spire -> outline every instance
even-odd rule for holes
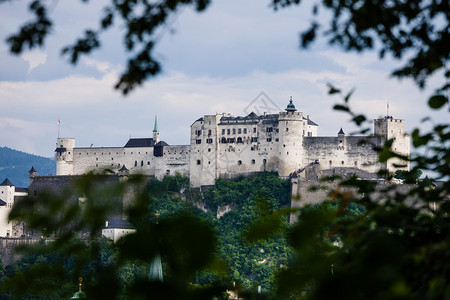
[[[343,134],[341,135],[345,134],[341,126],[339,133],[338,131],[338,135],[340,135]]]
[[[82,286],[82,277],[79,277],[79,290],[69,299],[85,299],[87,298],[85,293],[83,292],[81,288]]]
[[[285,110],[285,111],[290,112],[294,112],[298,110],[296,109],[294,104],[293,103],[292,96],[290,96],[290,101]]]
[[[158,132],[159,130],[158,131],[157,121],[157,117],[155,114],[155,120],[153,132]]]
[[[155,122],[153,132],[153,139],[154,145],[158,143],[159,141],[159,132],[157,124],[157,117],[155,114]]]

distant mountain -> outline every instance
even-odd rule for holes
[[[54,159],[42,157],[36,155],[30,154],[5,147],[0,147],[0,182],[7,178],[17,187],[29,187],[28,171],[29,171],[33,165],[39,176],[40,175],[56,174],[56,164]]]

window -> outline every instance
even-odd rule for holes
[[[247,134],[247,128],[244,128],[244,132],[243,130],[244,134]]]
[[[222,143],[227,143],[227,139],[224,137],[222,137],[221,142]]]
[[[211,136],[212,132],[211,130],[208,130],[208,136]]]
[[[237,138],[237,143],[243,143],[242,138],[240,137]]]
[[[212,144],[213,143],[213,139],[209,138],[205,141],[209,144]]]
[[[256,128],[257,127],[253,128],[253,133],[256,133]]]
[[[228,138],[227,141],[227,143],[234,143],[235,142],[235,138]]]
[[[141,167],[143,167],[144,163],[145,162],[141,161]]]
[[[201,161],[199,160],[197,160],[197,165],[200,165],[201,163]]]
[[[266,159],[263,159],[263,164],[266,165],[267,161]]]
[[[137,167],[137,162],[136,160],[134,166]]]
[[[201,139],[196,139],[196,144],[201,144]]]
[[[234,127],[232,130],[233,134],[236,134],[236,129]]]
[[[241,134],[242,132],[241,128],[238,129],[238,134]]]
[[[344,161],[341,161],[342,165],[344,165]]]
[[[150,165],[150,161],[149,162],[148,160],[147,165]]]
[[[255,159],[252,159],[251,162],[253,164],[255,164]]]
[[[251,142],[257,142],[257,137],[252,137],[251,140]]]
[[[273,127],[267,127],[266,130],[266,132],[273,132]]]
[[[230,129],[227,129],[227,133],[228,135],[232,132],[231,131]]]
[[[330,159],[329,163],[331,167],[332,164],[332,161]]]
[[[111,158],[111,160],[114,160],[114,158]]]
[[[289,128],[286,128],[286,132],[290,131],[289,130]]]
[[[242,161],[240,159],[238,162],[238,165],[242,165]]]
[[[225,129],[222,129],[222,135],[225,135]]]
[[[267,142],[271,142],[273,140],[271,138],[267,138],[266,140]]]
[[[211,152],[211,148],[208,148],[208,152]]]
[[[98,161],[98,158],[96,158],[96,161]]]

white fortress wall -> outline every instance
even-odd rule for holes
[[[171,146],[163,146],[163,157],[152,157],[154,164],[154,170],[153,174],[159,179],[161,179],[167,175],[174,175],[178,173],[182,175],[189,176],[190,162],[189,156],[190,156],[190,145],[175,145]]]
[[[155,162],[153,155],[153,147],[137,148],[109,147],[94,147],[92,148],[74,148],[74,174],[79,175],[97,169],[109,168],[116,171],[124,165],[129,169],[131,173],[140,173],[149,174],[153,173]]]
[[[378,153],[372,147],[381,145],[381,138],[377,137],[351,136],[338,136],[336,137],[305,137],[303,145],[304,151],[304,157],[302,165],[305,166],[318,160],[322,169],[329,169],[345,167],[346,168],[357,168],[369,172],[376,172],[383,166],[378,163]]]

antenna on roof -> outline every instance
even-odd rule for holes
[[[57,122],[58,126],[58,139],[60,136],[60,118],[58,118],[58,124]]]

